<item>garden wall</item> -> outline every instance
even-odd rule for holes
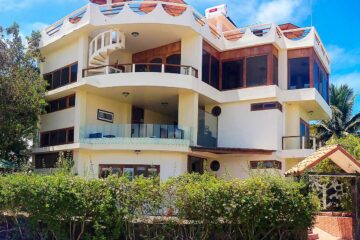
[[[351,213],[347,213],[327,212],[322,212],[322,213],[317,214],[315,227],[317,227],[326,232],[334,236],[342,238],[344,240],[352,240],[353,227],[352,226],[352,217]]]

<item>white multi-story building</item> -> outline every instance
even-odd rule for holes
[[[188,172],[212,171],[218,175],[237,177],[246,177],[253,171],[265,168],[282,173],[315,151],[318,144],[309,134],[309,120],[330,119],[331,110],[328,104],[328,93],[330,66],[328,55],[314,27],[300,28],[292,24],[277,25],[273,23],[238,28],[227,15],[226,5],[207,9],[205,17],[181,1],[145,1],[93,0],[89,4],[70,14],[42,31],[41,51],[46,60],[41,66],[41,72],[49,83],[46,99],[49,104],[47,113],[41,116],[39,144],[34,148],[35,167],[39,171],[54,167],[60,152],[71,152],[75,163],[74,170],[78,175],[95,177],[107,175],[110,169],[113,173],[125,172],[135,175],[157,172],[162,179]]]

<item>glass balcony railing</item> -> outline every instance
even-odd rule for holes
[[[80,143],[117,144],[135,143],[135,142],[147,144],[164,144],[189,145],[191,141],[191,128],[177,125],[155,124],[111,124],[107,125],[87,125],[80,128]]]
[[[218,118],[211,114],[201,109],[199,109],[198,130],[198,145],[205,147],[217,147],[218,129]]]

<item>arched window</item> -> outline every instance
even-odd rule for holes
[[[166,65],[165,70],[166,73],[180,73],[181,55],[179,54],[175,54],[168,56],[166,59],[166,64],[170,64],[168,65]],[[177,66],[170,66],[172,65],[179,65]]]
[[[161,72],[161,67],[162,69],[161,63],[162,65],[162,59],[160,58],[155,58],[153,59],[149,62],[154,64],[155,65],[150,65],[150,72]]]

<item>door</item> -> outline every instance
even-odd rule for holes
[[[203,174],[204,172],[204,163],[205,159],[197,157],[191,156],[189,156],[188,159],[188,172],[191,173],[198,173]]]

